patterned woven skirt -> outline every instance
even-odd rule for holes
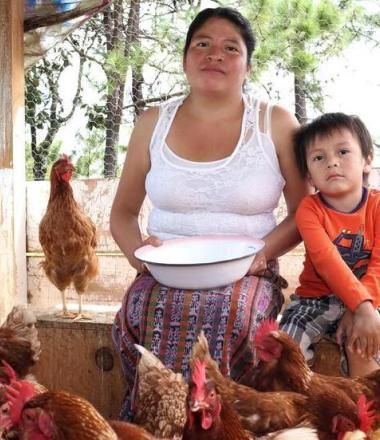
[[[135,342],[142,345],[157,355],[166,366],[183,374],[185,378],[189,379],[189,361],[192,347],[201,329],[207,337],[212,357],[217,360],[222,373],[238,380],[255,360],[251,345],[251,339],[259,322],[266,317],[277,317],[283,303],[283,298],[280,286],[273,279],[251,276],[247,276],[233,284],[210,290],[182,290],[170,288],[161,285],[149,274],[143,274],[138,276],[124,296],[121,308],[117,313],[113,327],[113,339],[117,350],[120,354],[123,370],[127,381],[128,389],[121,413],[121,418],[125,420],[133,420],[133,411],[134,391],[136,383],[136,366],[138,359],[138,353],[134,346]]]

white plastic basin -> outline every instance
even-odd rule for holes
[[[257,253],[265,246],[262,240],[240,235],[209,235],[205,236],[187,237],[163,241],[162,245],[158,247],[147,245],[135,250],[135,256],[145,264],[155,279],[162,284],[173,288],[190,289],[208,289],[223,286],[241,279],[247,272]]]

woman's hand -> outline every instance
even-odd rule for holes
[[[266,256],[264,250],[260,250],[256,255],[247,273],[247,275],[254,275],[258,276],[263,274],[267,268],[267,261]]]
[[[158,237],[154,236],[150,236],[143,238],[143,239],[142,243],[140,247],[147,245],[151,245],[157,247],[158,247],[162,245],[162,242]]]
[[[161,246],[162,242],[158,237],[154,236],[149,236],[144,238],[141,244],[137,249],[138,249],[143,246],[147,245],[151,245],[157,247]],[[148,271],[144,263],[139,260],[135,259],[137,263],[138,264],[134,265],[134,266],[138,273],[146,272]]]

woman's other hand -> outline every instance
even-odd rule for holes
[[[258,276],[263,274],[267,268],[267,261],[266,257],[265,252],[264,250],[260,250],[256,255],[247,273],[247,275],[254,275]]]

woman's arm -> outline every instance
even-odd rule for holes
[[[306,181],[302,179],[298,170],[296,163],[294,151],[293,137],[299,125],[294,115],[283,108],[278,106],[274,106],[272,112],[272,119],[271,124],[272,130],[272,139],[276,148],[277,154],[282,175],[285,180],[284,195],[287,207],[287,215],[283,221],[272,231],[264,238],[265,244],[265,257],[266,261],[279,257],[297,245],[302,240],[296,228],[294,214],[302,198],[311,191]]]
[[[121,250],[125,255],[130,263],[136,270],[142,271],[142,263],[134,257],[134,251],[141,246],[143,242],[138,222],[138,216],[145,197],[145,181],[146,175],[150,168],[150,163],[149,146],[154,127],[157,121],[158,113],[158,108],[152,108],[143,113],[139,118],[132,133],[128,147],[127,155],[111,210],[110,221],[110,226],[111,234]]]

